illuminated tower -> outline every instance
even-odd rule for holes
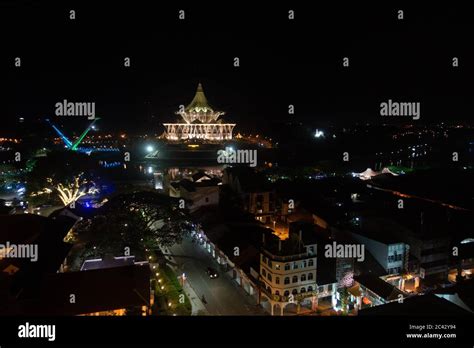
[[[201,84],[199,83],[195,96],[189,105],[183,110],[179,110],[176,114],[181,116],[184,122],[176,123],[164,123],[166,130],[165,135],[166,139],[175,141],[193,139],[199,139],[211,141],[219,141],[232,139],[232,131],[236,124],[224,123],[219,117],[225,112],[216,111],[210,106],[206,98]]]

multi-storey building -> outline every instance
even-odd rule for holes
[[[410,246],[402,241],[402,238],[396,236],[383,228],[383,222],[380,222],[380,229],[376,230],[369,228],[361,228],[352,230],[349,232],[353,239],[364,245],[366,249],[370,252],[377,261],[385,270],[389,274],[399,274],[408,269],[409,250]]]
[[[317,260],[317,244],[306,234],[303,239],[303,234],[301,233],[292,233],[288,239],[284,240],[279,239],[275,236],[268,237],[268,240],[264,241],[260,257],[260,286],[262,301],[269,301],[271,314],[274,314],[275,309],[280,310],[280,314],[283,314],[283,310],[289,305],[295,305],[298,310],[300,306],[316,300],[317,296],[317,284],[316,280]]]
[[[236,193],[240,196],[244,210],[250,213],[259,221],[265,223],[269,223],[274,217],[276,210],[276,197],[275,190],[270,187],[265,179],[260,173],[256,173],[252,168],[244,167],[237,167],[235,168],[225,168],[223,179],[223,183],[229,185],[235,193]]]

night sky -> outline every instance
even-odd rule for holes
[[[85,5],[80,2],[5,1],[0,6],[0,29],[2,33],[0,60],[2,81],[6,87],[2,100],[2,119],[5,129],[11,128],[20,116],[30,121],[53,116],[55,103],[63,100],[96,102],[96,114],[102,118],[103,127],[143,130],[157,129],[162,122],[177,120],[174,114],[179,105],[191,102],[198,82],[202,82],[209,101],[216,109],[226,111],[225,121],[236,122],[244,130],[262,126],[281,126],[279,122],[291,119],[296,121],[351,124],[355,122],[381,122],[378,105],[388,99],[421,102],[421,122],[472,118],[473,103],[472,92],[473,63],[472,44],[473,21],[468,8],[432,4],[417,8],[396,3],[380,6],[350,6],[338,3],[332,7],[316,4],[286,2],[264,6],[253,3],[201,2],[168,4],[132,1],[124,3],[102,2]],[[22,68],[14,68],[14,59],[18,55],[22,60]],[[131,57],[131,68],[123,67],[123,57]],[[288,20],[288,9],[295,9],[295,21]],[[459,68],[452,68],[452,56],[459,57]],[[295,104],[295,115],[288,116],[288,104]],[[342,58],[350,57],[350,68],[343,68]],[[76,10],[76,20],[69,20],[69,9]],[[404,20],[397,20],[397,9],[404,10]],[[240,57],[240,68],[233,67],[233,57]],[[179,9],[185,10],[185,21],[178,20]]]

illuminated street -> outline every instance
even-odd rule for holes
[[[206,302],[205,306],[210,315],[265,315],[264,311],[261,307],[257,306],[253,298],[249,295],[234,282],[230,278],[228,275],[219,270],[219,266],[217,264],[201,245],[194,243],[187,237],[181,244],[173,246],[170,251],[179,267],[180,273],[184,272],[187,280],[200,299],[204,295]],[[215,279],[210,279],[206,272],[208,266],[218,270],[219,277]]]

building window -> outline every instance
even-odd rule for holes
[[[324,293],[324,287],[323,286],[319,286],[318,288],[318,292],[322,293],[323,291]]]
[[[262,259],[263,263],[267,263],[267,258],[266,257],[262,255]]]
[[[293,295],[296,295],[298,293],[297,289],[293,289],[292,292]]]
[[[313,254],[314,252],[314,246],[310,246],[309,249],[309,253]]]
[[[268,272],[267,279],[270,281],[272,281],[272,275],[269,273]]]
[[[275,293],[275,295],[279,296],[280,294],[278,290],[276,290]]]
[[[289,296],[289,292],[287,289],[284,293],[284,296],[287,297]]]
[[[302,268],[306,268],[307,267],[307,263],[305,259],[302,263]]]
[[[333,289],[333,284],[329,284],[328,286],[328,290],[330,293]]]
[[[275,268],[276,270],[280,270],[280,264],[275,264]]]
[[[207,203],[209,202],[209,198],[207,196],[205,199],[206,204]]]
[[[307,275],[303,274],[301,276],[301,281],[306,281],[306,276]]]
[[[306,290],[303,286],[300,291],[300,293],[305,293],[306,291]]]
[[[272,262],[270,259],[268,262],[268,265],[271,269],[272,267]]]
[[[313,276],[314,277],[313,273],[308,273],[308,278],[306,279],[311,280],[313,280]]]
[[[313,287],[311,286],[308,287],[308,292],[309,292],[313,291]]]
[[[284,282],[284,284],[289,284],[290,282],[290,278],[289,277],[285,277]]]
[[[295,276],[293,276],[292,283],[297,283],[298,282],[298,278],[295,274]]]
[[[311,258],[308,262],[308,266],[310,267],[314,266],[314,260],[312,259]]]
[[[295,262],[293,264],[293,269],[298,269],[298,264],[299,263]]]
[[[286,263],[288,264],[285,264],[284,269],[285,267],[285,271],[291,270],[290,269],[290,264]]]
[[[280,284],[280,278],[278,277],[276,277],[275,282],[276,284]]]
[[[266,274],[266,271],[263,267],[262,269],[262,274],[265,278]]]

